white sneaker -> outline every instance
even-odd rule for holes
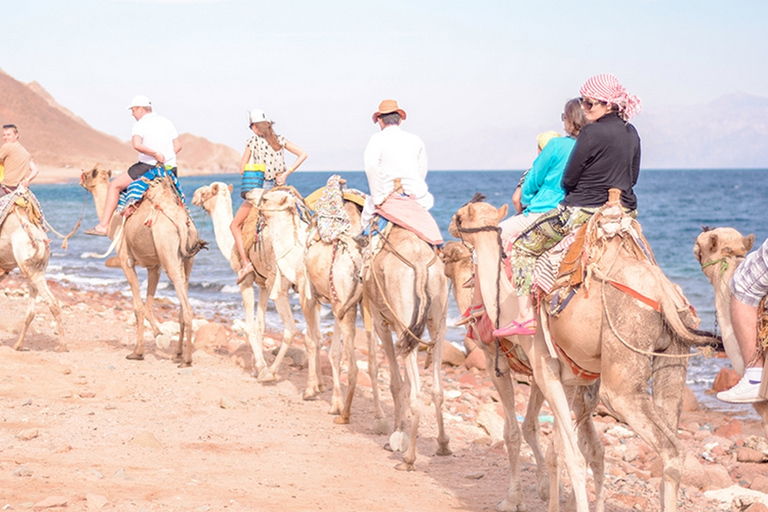
[[[732,403],[752,403],[764,401],[766,400],[759,395],[760,381],[752,381],[745,376],[740,379],[740,380],[735,386],[728,390],[717,393],[716,397],[722,401]]]

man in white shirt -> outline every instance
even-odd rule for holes
[[[429,192],[425,180],[427,173],[427,159],[424,143],[418,136],[404,131],[398,125],[407,118],[405,111],[400,108],[395,100],[388,99],[381,102],[378,109],[373,115],[373,122],[378,124],[381,131],[372,135],[364,152],[364,166],[369,185],[370,195],[366,198],[361,220],[364,228],[368,226],[377,207],[382,204],[394,189],[394,179],[399,178],[405,193],[414,197],[420,205],[428,210],[434,205],[434,198]]]
[[[177,169],[176,156],[182,149],[177,130],[171,121],[153,112],[151,102],[146,96],[136,95],[128,108],[136,121],[132,129],[132,145],[139,153],[138,162],[130,167],[127,172],[113,179],[110,183],[103,212],[98,225],[85,233],[91,235],[106,236],[111,218],[117,206],[120,192],[149,170],[161,164],[170,172],[176,174]]]

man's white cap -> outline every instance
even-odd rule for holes
[[[147,96],[141,95],[137,95],[132,99],[131,104],[126,108],[131,109],[135,107],[150,107],[152,106],[151,102]]]
[[[264,111],[257,109],[255,109],[250,112],[249,117],[250,124],[261,122],[271,122]]]

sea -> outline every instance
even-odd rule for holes
[[[661,268],[672,281],[680,285],[702,319],[701,329],[715,329],[713,289],[703,274],[692,252],[694,241],[704,226],[715,227],[730,226],[745,234],[754,233],[756,247],[768,237],[768,169],[714,169],[710,170],[642,170],[636,189],[639,206],[639,220]],[[74,170],[73,181],[68,183],[32,185],[32,189],[38,198],[48,221],[58,233],[68,234],[82,217],[82,228],[70,239],[68,248],[63,250],[55,234],[50,232],[52,254],[47,274],[49,279],[70,283],[83,289],[122,294],[130,299],[130,291],[121,268],[106,268],[103,259],[88,257],[88,253],[103,253],[109,246],[109,239],[85,235],[84,231],[98,222],[92,197],[76,182],[79,177]],[[190,280],[189,295],[196,314],[209,318],[215,312],[232,321],[244,319],[243,306],[233,271],[217,247],[210,217],[201,209],[190,204],[193,193],[198,187],[218,181],[234,185],[234,209],[239,206],[239,175],[180,176],[180,181],[187,198],[187,205],[202,237],[210,243],[210,249],[197,255]],[[482,192],[495,207],[511,203],[511,196],[523,171],[430,171],[427,178],[429,188],[436,200],[432,211],[447,241],[452,238],[447,230],[452,215],[477,192]],[[705,407],[757,419],[751,407],[723,404],[707,392],[720,368],[730,366],[726,358],[691,358],[688,375],[688,384]],[[332,172],[295,172],[288,181],[305,196],[323,186]],[[449,304],[447,337],[454,344],[461,345],[465,329],[452,326],[461,314],[451,296]],[[339,172],[347,180],[348,186],[368,191],[364,172]],[[178,303],[169,281],[163,275],[157,294]],[[274,330],[282,329],[279,318],[270,301],[267,317],[268,326]],[[323,331],[330,332],[333,326],[330,308],[324,307],[322,315]],[[294,295],[291,299],[299,329],[306,328],[297,299]],[[146,290],[146,272],[139,269],[143,290]]]

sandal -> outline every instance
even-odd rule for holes
[[[238,277],[236,283],[240,284],[247,278],[250,273],[254,271],[254,268],[252,262],[248,262],[248,264],[238,272]]]
[[[535,318],[532,318],[521,323],[514,321],[503,327],[493,331],[493,336],[501,338],[517,335],[525,335],[523,336],[534,335],[536,332]]]
[[[94,227],[84,232],[85,234],[95,236],[107,236],[107,234],[106,229],[104,232],[96,228],[98,227]]]
[[[466,324],[482,316],[485,312],[485,308],[483,303],[479,303],[477,304],[473,304],[463,313],[461,317],[454,325],[459,326]]]

